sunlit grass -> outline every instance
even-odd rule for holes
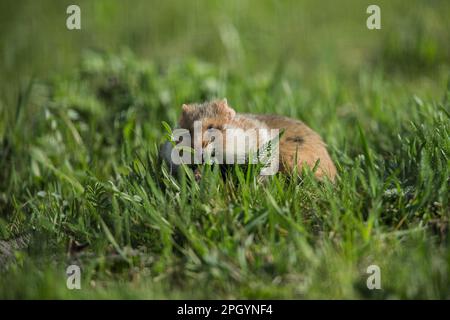
[[[0,105],[0,239],[10,244],[23,235],[31,237],[29,247],[0,255],[0,298],[450,298],[449,196],[450,156],[450,97],[448,55],[448,25],[435,23],[447,6],[446,2],[430,5],[414,32],[405,36],[408,28],[398,23],[390,34],[371,35],[374,44],[346,51],[321,27],[311,33],[317,38],[307,40],[311,47],[297,59],[293,58],[300,48],[292,47],[292,55],[284,59],[283,47],[272,38],[250,38],[256,20],[259,24],[275,7],[272,28],[291,25],[302,30],[310,24],[296,24],[289,8],[268,2],[250,14],[248,23],[237,16],[225,20],[217,3],[208,4],[209,15],[202,24],[212,20],[217,28],[202,32],[211,45],[199,42],[200,47],[212,50],[205,53],[186,47],[178,21],[172,28],[163,16],[153,23],[174,37],[171,45],[156,42],[154,32],[140,36],[158,45],[152,58],[138,58],[147,50],[143,44],[125,43],[122,50],[105,45],[104,50],[83,50],[70,56],[67,69],[50,61],[14,62],[2,65],[8,73],[17,65],[20,81],[3,82]],[[322,135],[340,174],[335,184],[315,181],[310,172],[286,176],[278,174],[262,181],[246,167],[233,167],[225,175],[217,168],[204,167],[201,181],[196,182],[189,168],[172,177],[158,156],[158,147],[166,140],[164,122],[175,128],[182,103],[225,97],[238,112],[276,113],[301,119]],[[78,263],[82,268],[82,291],[66,289],[66,266]],[[383,291],[366,289],[366,268],[373,263],[381,267]],[[353,27],[364,15],[346,23],[342,7],[333,19],[341,31]],[[144,23],[140,16],[116,37],[104,38],[114,44]],[[314,10],[310,21],[320,21],[320,10],[306,2],[292,7]],[[109,29],[100,15],[88,23],[100,24],[99,35]],[[113,15],[122,6],[102,3],[97,5]],[[366,32],[359,31],[346,36],[356,45]],[[170,3],[163,10],[182,16],[182,9]],[[2,51],[20,52],[10,39]],[[227,12],[240,9],[236,3],[223,8]],[[402,20],[407,26],[416,21],[409,16]],[[293,33],[283,35],[286,42],[292,41]],[[186,32],[197,30],[192,20]],[[258,51],[265,46],[269,49],[260,57]],[[209,34],[219,32],[216,43]],[[49,75],[41,70],[51,64]],[[157,54],[167,54],[167,61]],[[266,65],[263,58],[273,58]]]

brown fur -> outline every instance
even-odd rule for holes
[[[280,154],[280,168],[282,172],[291,172],[296,165],[300,170],[304,164],[313,169],[319,159],[318,167],[315,172],[316,177],[320,179],[327,177],[334,182],[336,174],[336,169],[326,149],[326,146],[320,136],[301,121],[282,116],[274,115],[237,114],[232,108],[228,106],[226,99],[222,100],[198,104],[183,105],[183,111],[179,123],[180,127],[187,129],[193,132],[193,123],[197,120],[202,120],[203,131],[211,127],[216,129],[223,130],[225,126],[229,127],[240,128],[246,130],[252,128],[267,128],[284,130],[279,146]]]
[[[308,166],[312,169],[319,159],[319,163],[315,175],[319,178],[326,176],[333,181],[336,175],[336,169],[326,149],[326,145],[318,134],[311,129],[302,122],[297,120],[282,116],[274,115],[251,115],[265,124],[270,128],[283,129],[285,130],[280,140],[280,150],[281,170],[285,172],[292,171],[296,164],[300,170],[304,164]]]

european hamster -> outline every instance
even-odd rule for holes
[[[191,148],[196,144],[203,152],[209,148],[212,142],[218,143],[207,133],[214,130],[224,134],[220,135],[225,159],[231,152],[226,148],[229,129],[239,129],[246,133],[247,143],[245,150],[242,143],[238,143],[237,147],[232,150],[233,155],[242,160],[249,151],[257,151],[274,136],[263,134],[271,129],[277,129],[283,132],[279,141],[279,168],[283,173],[291,172],[297,164],[299,170],[304,165],[314,168],[318,159],[319,162],[314,175],[320,179],[327,177],[334,182],[336,174],[336,169],[327,151],[325,144],[319,135],[301,121],[278,115],[248,114],[237,114],[234,109],[228,105],[227,100],[223,99],[199,104],[183,104],[181,116],[179,122],[179,128],[183,129],[193,137],[190,142]],[[163,158],[171,164],[170,155],[171,148],[167,144],[162,148]],[[195,135],[195,123],[199,124],[198,131],[202,133]]]

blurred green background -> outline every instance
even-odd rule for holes
[[[91,49],[116,52],[124,48],[130,49],[138,56],[165,65],[184,58],[194,56],[203,60],[246,72],[255,72],[275,67],[281,59],[296,73],[314,72],[317,67],[338,66],[343,69],[359,69],[383,62],[388,70],[397,69],[405,71],[429,70],[449,60],[449,26],[450,3],[444,0],[418,1],[375,1],[381,7],[382,29],[373,31],[366,29],[367,8],[373,1],[275,1],[266,0],[218,1],[146,1],[138,0],[127,2],[115,0],[77,1],[82,10],[82,31],[67,31],[65,24],[67,6],[73,3],[68,1],[31,0],[11,1],[6,0],[0,3],[0,72],[3,84],[20,80],[26,75],[40,75],[65,72],[74,68],[84,50]]]

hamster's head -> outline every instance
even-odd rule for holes
[[[239,116],[227,103],[226,99],[199,104],[184,104],[182,107],[182,113],[179,123],[179,127],[188,130],[190,135],[190,141],[182,139],[178,142],[186,145],[190,144],[197,151],[201,147],[203,160],[207,160],[212,158],[226,160],[228,164],[237,163],[241,163],[257,152],[259,147],[263,145],[268,139],[267,134],[261,133],[260,135],[259,129],[267,129],[264,124],[251,117]]]
[[[201,104],[183,104],[181,117],[179,122],[179,126],[190,131],[192,139],[192,143],[196,139],[202,139],[201,145],[204,148],[214,141],[214,136],[213,132],[218,130],[222,132],[223,136],[225,136],[225,130],[228,124],[232,122],[236,114],[235,110],[228,106],[226,98],[221,100],[218,100]],[[201,129],[201,137],[195,136],[194,127],[195,122],[200,123]]]
[[[225,123],[231,120],[235,117],[236,113],[228,104],[226,99],[223,99],[210,102],[206,102],[201,104],[192,103],[194,104],[182,104],[182,112],[179,124],[181,128],[190,129],[195,121],[210,122],[215,124],[221,122]]]

